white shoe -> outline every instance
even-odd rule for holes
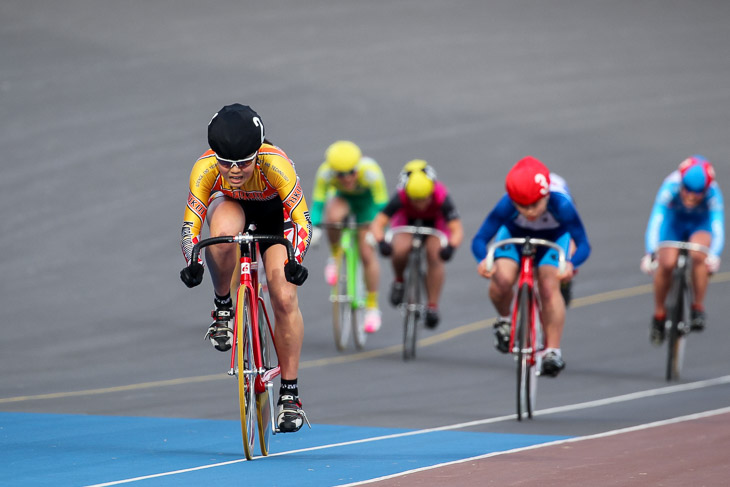
[[[364,320],[364,330],[368,333],[373,333],[377,332],[380,328],[382,323],[380,310],[376,308],[370,308],[366,310]]]
[[[334,257],[329,257],[326,265],[324,271],[325,279],[328,285],[332,286],[336,285],[338,277],[337,267],[337,263]]]

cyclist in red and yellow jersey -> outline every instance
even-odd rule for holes
[[[256,112],[248,106],[234,104],[223,107],[208,124],[208,140],[210,148],[195,163],[189,179],[189,192],[182,229],[182,251],[189,265],[181,271],[181,279],[190,288],[202,283],[204,270],[202,262],[190,262],[193,245],[199,240],[203,222],[207,221],[211,237],[240,234],[251,223],[256,223],[255,234],[283,235],[293,243],[297,262],[287,262],[286,248],[280,244],[259,244],[275,320],[274,333],[281,370],[281,383],[277,420],[280,430],[286,432],[296,431],[302,426],[303,419],[297,381],[303,334],[303,321],[297,298],[297,286],[303,284],[307,276],[307,269],[300,265],[310,241],[311,226],[307,205],[294,165],[284,152],[265,139],[263,122]],[[210,271],[215,293],[215,309],[212,313],[214,320],[206,335],[218,351],[230,350],[233,337],[231,327],[233,316],[230,283],[237,264],[235,243],[206,247],[205,260]]]

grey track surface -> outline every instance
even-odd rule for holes
[[[532,153],[569,180],[594,249],[575,283],[576,298],[650,283],[638,270],[649,209],[661,180],[685,157],[698,151],[714,162],[721,185],[730,181],[729,3],[721,1],[403,1],[389,2],[80,1],[6,0],[0,4],[0,107],[2,113],[0,201],[6,223],[0,237],[0,368],[0,399],[58,393],[59,397],[0,402],[0,410],[115,415],[238,418],[234,382],[225,379],[227,358],[201,340],[212,301],[210,281],[190,291],[177,278],[182,264],[179,236],[190,168],[206,147],[206,125],[213,112],[233,101],[252,105],[263,117],[269,136],[293,158],[308,194],[325,147],[335,139],[350,138],[382,164],[392,190],[400,166],[412,158],[427,158],[454,192],[468,238],[449,266],[442,306],[444,321],[434,335],[495,316],[486,299],[486,282],[478,278],[467,243],[502,192],[504,174],[517,159]],[[398,352],[341,363],[313,361],[335,356],[326,290],[321,275],[327,252],[312,248],[305,261],[312,275],[299,294],[306,325],[300,382],[303,400],[312,422],[351,425],[430,427],[510,414],[514,408],[513,362],[493,351],[490,333],[485,328],[420,348],[417,361],[403,364]],[[663,387],[664,350],[651,349],[647,339],[650,294],[635,295],[569,310],[563,347],[568,366],[561,378],[540,383],[539,408],[552,407]],[[484,431],[583,435],[727,405],[730,387],[717,387],[543,417],[526,424],[508,421],[475,428]],[[728,282],[711,284],[707,300],[710,326],[702,336],[691,336],[683,383],[728,375]],[[385,304],[391,272],[384,261],[381,286],[384,328],[367,343],[370,351],[401,343],[400,316]],[[183,378],[180,384],[77,395],[64,393],[145,383]],[[216,373],[221,379],[191,380]]]

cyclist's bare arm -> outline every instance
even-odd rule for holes
[[[447,222],[447,227],[450,235],[449,238],[449,243],[452,247],[456,248],[460,246],[463,241],[464,232],[463,230],[463,226],[460,219],[455,219]]]
[[[379,242],[383,240],[385,235],[385,229],[390,220],[388,216],[381,212],[378,212],[371,224],[370,229],[375,241]]]

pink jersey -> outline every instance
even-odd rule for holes
[[[442,215],[442,205],[448,194],[448,191],[445,185],[439,181],[435,181],[431,204],[424,210],[420,211],[413,206],[403,187],[398,189],[398,195],[402,205],[402,210],[407,218],[412,219],[435,220]]]
[[[387,216],[391,217],[391,226],[394,227],[411,224],[415,220],[423,220],[427,226],[431,226],[449,235],[447,223],[452,220],[459,218],[458,214],[445,185],[439,181],[436,180],[431,202],[425,210],[419,210],[412,205],[403,188],[398,188],[397,192],[383,211]]]

